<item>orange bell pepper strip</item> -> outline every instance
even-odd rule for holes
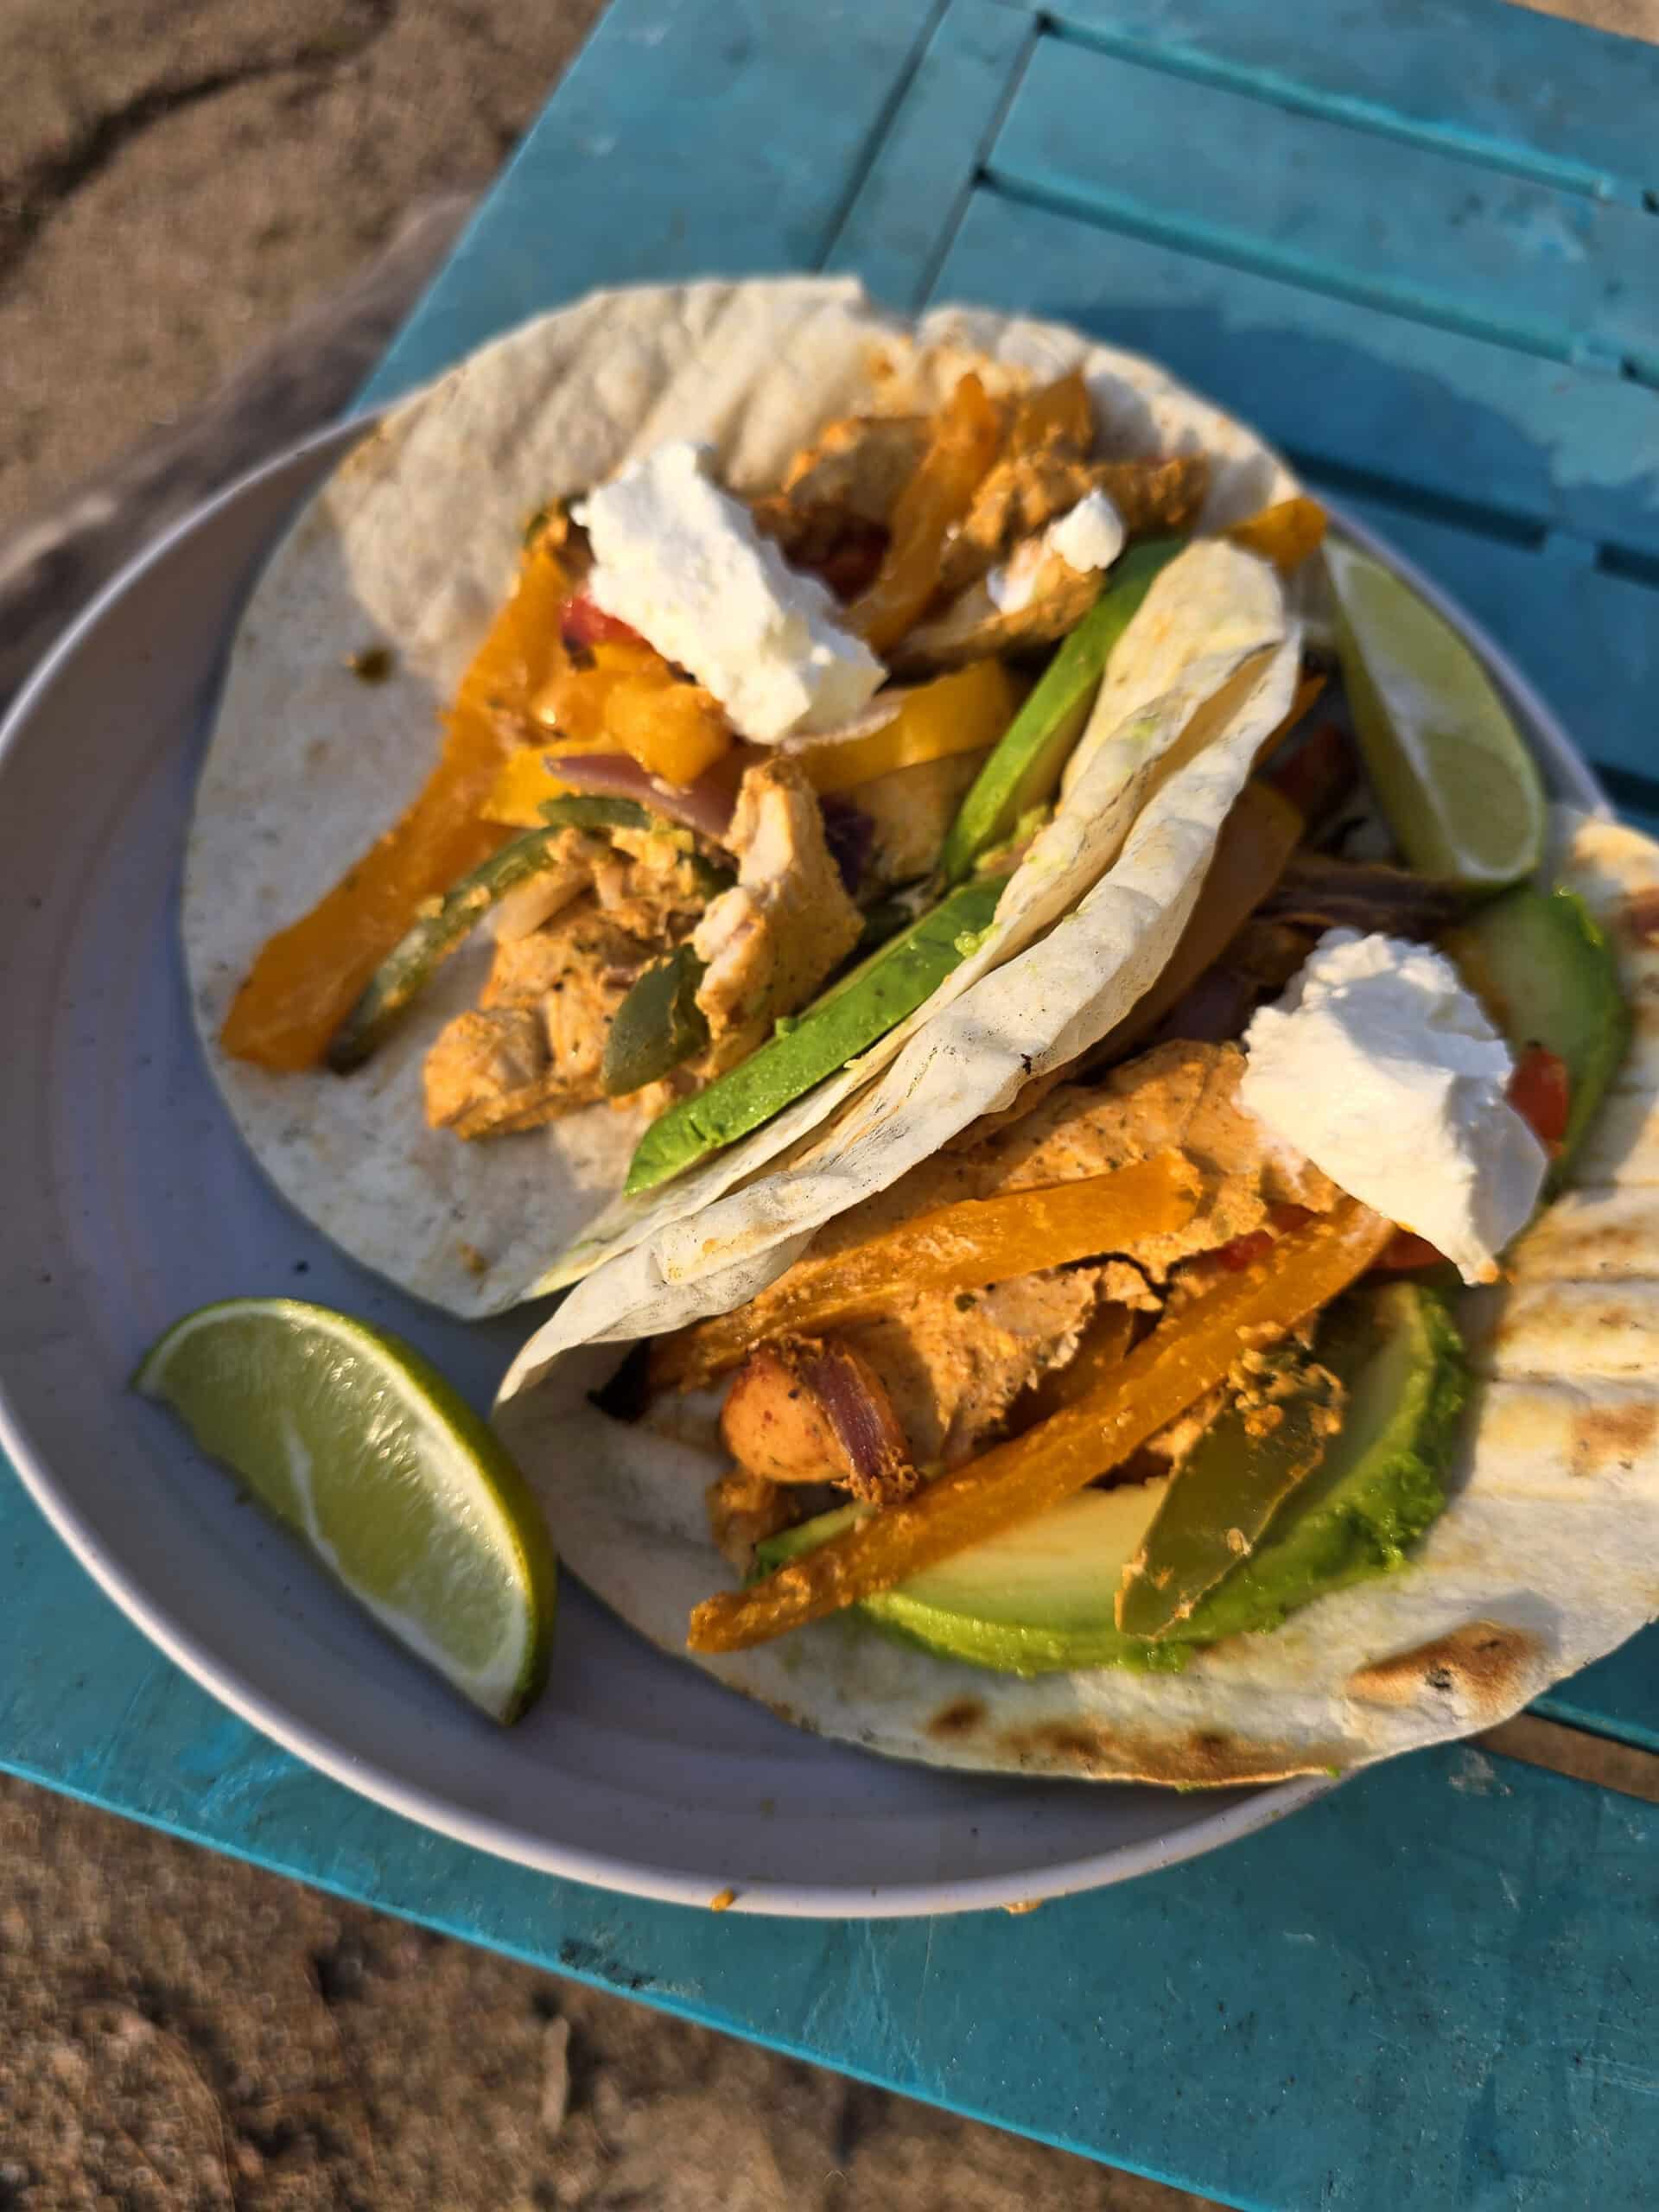
[[[1222,534],[1232,543],[1270,563],[1283,575],[1289,575],[1321,544],[1327,527],[1326,512],[1318,502],[1305,497],[1298,497],[1274,505],[1226,529]]]
[[[312,910],[266,941],[232,1001],[220,1035],[226,1052],[275,1071],[295,1071],[319,1065],[334,1033],[374,972],[405,933],[423,900],[441,894],[481,862],[504,841],[500,826],[480,815],[506,756],[524,732],[507,709],[525,701],[562,658],[558,611],[570,588],[556,548],[539,535],[525,552],[516,589],[493,622],[459,687],[439,760],[415,802]]]
[[[958,1202],[903,1221],[859,1245],[817,1257],[808,1254],[749,1304],[658,1341],[650,1366],[652,1389],[697,1389],[737,1364],[760,1343],[784,1334],[813,1334],[880,1316],[922,1292],[970,1290],[1043,1268],[1062,1266],[1185,1227],[1203,1199],[1205,1178],[1184,1156],[1173,1151],[1082,1180]]]
[[[880,654],[890,649],[918,618],[937,587],[942,553],[950,531],[966,517],[979,485],[996,459],[1002,442],[1001,419],[976,374],[963,375],[937,416],[929,447],[894,506],[888,548],[874,581],[845,613],[845,625]]]
[[[1330,1214],[1281,1239],[1271,1255],[1243,1272],[1228,1274],[1180,1313],[1161,1323],[1086,1395],[1032,1429],[884,1509],[740,1592],[716,1594],[693,1611],[687,1642],[694,1651],[721,1652],[747,1649],[852,1605],[1058,1503],[1113,1467],[1226,1378],[1244,1345],[1271,1341],[1326,1304],[1368,1269],[1394,1234],[1393,1224],[1350,1198]]]
[[[1016,404],[1007,441],[1010,454],[1032,454],[1054,440],[1087,454],[1093,446],[1095,433],[1093,409],[1082,371],[1075,369],[1022,397]]]

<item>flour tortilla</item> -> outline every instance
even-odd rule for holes
[[[1178,1676],[1104,1669],[1021,1680],[929,1656],[849,1615],[747,1652],[693,1662],[800,1726],[898,1758],[962,1769],[1193,1785],[1267,1782],[1300,1773],[1339,1770],[1493,1726],[1659,1615],[1659,855],[1653,841],[1605,819],[1557,810],[1554,871],[1584,897],[1616,947],[1636,1030],[1632,1049],[1566,1192],[1512,1251],[1510,1285],[1465,1294],[1460,1316],[1478,1378],[1452,1476],[1452,1502],[1406,1571],[1314,1602],[1272,1634],[1237,1637],[1197,1655]],[[690,1607],[732,1579],[707,1535],[702,1491],[721,1465],[708,1402],[674,1402],[683,1441],[606,1420],[584,1398],[616,1363],[614,1347],[582,1341],[549,1360],[558,1320],[513,1368],[497,1411],[498,1425],[540,1488],[565,1563],[639,1631],[681,1657]],[[1138,822],[1120,860],[1065,925],[997,980],[1028,988],[1068,965],[1072,947],[1109,965],[1125,898],[1148,894],[1179,776]],[[954,1047],[950,1017],[908,1050],[920,1082]],[[867,1116],[858,1145],[890,1143],[893,1125]],[[1093,1025],[1086,1018],[1056,1039],[1056,1058]]]
[[[935,404],[969,364],[1001,388],[1083,366],[1106,453],[1207,452],[1213,480],[1200,527],[1211,531],[1294,490],[1291,476],[1255,435],[1137,357],[1096,346],[1059,326],[945,308],[912,327],[876,312],[852,281],[777,279],[605,292],[533,321],[483,350],[385,418],[311,501],[263,575],[238,630],[199,788],[184,873],[183,934],[196,1020],[211,1071],[247,1144],[288,1200],[355,1256],[421,1296],[468,1318],[496,1312],[582,1273],[608,1250],[686,1212],[799,1140],[874,1071],[824,1087],[757,1141],[645,1206],[622,1207],[558,1269],[551,1264],[614,1198],[644,1122],[601,1104],[523,1135],[471,1145],[425,1126],[419,1072],[442,1024],[474,1001],[490,953],[482,941],[458,955],[397,1036],[357,1076],[272,1075],[225,1055],[217,1039],[232,998],[265,938],[307,910],[418,791],[435,757],[439,716],[513,580],[525,514],[545,499],[576,493],[670,436],[709,440],[734,490],[767,489],[795,449],[835,415]],[[1120,793],[1109,836],[1082,836],[1042,898],[1016,899],[974,972],[1029,940],[1096,874],[1125,824]],[[1192,682],[1224,682],[1243,651],[1287,634],[1281,601],[1266,612],[1259,583],[1244,594],[1233,644],[1189,645],[1183,665],[1209,658]],[[369,686],[348,671],[351,657],[379,645],[395,656],[388,680]],[[1237,586],[1244,556],[1214,547]],[[1179,655],[1147,656],[1173,682]]]

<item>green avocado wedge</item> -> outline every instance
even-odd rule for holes
[[[1064,639],[1015,718],[992,751],[963,801],[941,851],[940,868],[947,883],[968,879],[979,860],[1010,838],[1023,814],[1049,800],[1084,723],[1110,654],[1163,568],[1185,546],[1185,538],[1151,540],[1132,549],[1118,562],[1098,601]]]
[[[1546,1183],[1547,1192],[1558,1187],[1629,1046],[1631,1020],[1621,991],[1614,954],[1604,933],[1578,895],[1563,888],[1545,893],[1523,887],[1487,905],[1446,935],[1443,944],[1497,1027],[1517,1052],[1541,1044],[1564,1061],[1567,1073],[1568,1115],[1566,1134]]]
[[[677,1103],[649,1127],[634,1151],[625,1188],[630,1196],[650,1190],[766,1122],[860,1053],[921,1006],[972,948],[972,943],[991,923],[1006,878],[986,878],[957,888],[883,946],[744,1061],[697,1095]]]
[[[1274,1512],[1257,1546],[1203,1597],[1190,1615],[1154,1640],[1124,1633],[1116,1626],[1115,1601],[1126,1569],[1178,1487],[1179,1477],[1083,1492],[1058,1508],[863,1603],[859,1610],[875,1624],[929,1650],[995,1671],[1025,1675],[1106,1666],[1177,1671],[1197,1647],[1236,1633],[1274,1630],[1292,1611],[1348,1585],[1408,1566],[1408,1548],[1443,1510],[1445,1473],[1467,1385],[1461,1345],[1443,1300],[1420,1285],[1402,1281],[1353,1292],[1330,1310],[1315,1350],[1348,1389],[1345,1423],[1319,1463]],[[757,1567],[764,1572],[825,1540],[864,1508],[828,1513],[757,1548]]]

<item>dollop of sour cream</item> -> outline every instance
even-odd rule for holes
[[[836,599],[817,579],[790,569],[775,545],[759,533],[746,506],[715,482],[712,449],[682,440],[660,445],[633,462],[572,511],[588,533],[596,558],[586,590],[600,608],[635,627],[664,657],[688,670],[719,700],[741,736],[769,744],[793,733],[832,729],[857,715],[876,691],[887,671],[865,643],[839,626]]]
[[[1079,573],[1110,569],[1122,550],[1126,534],[1123,520],[1107,494],[1092,489],[1034,539],[1027,541],[1005,565],[991,569],[985,579],[987,593],[1000,613],[1018,613],[1030,601],[1042,563],[1054,554]]]
[[[1471,1283],[1496,1278],[1497,1255],[1532,1214],[1548,1169],[1547,1152],[1505,1096],[1513,1057],[1448,958],[1431,948],[1385,936],[1339,929],[1327,931],[1278,1002],[1258,1010],[1244,1036],[1248,1059],[1239,1100],[1278,1137],[1298,1148],[1351,1195],[1434,1244]]]

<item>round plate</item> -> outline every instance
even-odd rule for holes
[[[860,1916],[944,1911],[1047,1897],[1148,1872],[1262,1827],[1330,1786],[1323,1778],[1210,1794],[955,1777],[820,1743],[648,1647],[566,1578],[550,1684],[531,1716],[511,1732],[493,1727],[382,1637],[283,1535],[238,1505],[232,1484],[188,1447],[168,1415],[130,1395],[125,1381],[142,1350],[184,1311],[236,1294],[296,1292],[407,1335],[481,1406],[535,1316],[468,1325],[415,1302],[346,1259],[279,1201],[238,1140],[202,1066],[189,1015],[176,921],[187,817],[225,647],[246,588],[291,511],[363,431],[361,421],[315,438],[235,486],[150,549],[82,617],[17,702],[0,745],[0,1038],[28,1041],[0,1095],[0,1158],[7,1163],[6,1268],[0,1294],[0,1439],[54,1526],[105,1590],[167,1654],[245,1719],[334,1778],[419,1822],[531,1866],[643,1896],[700,1905],[729,1885],[747,1911]],[[1592,806],[1602,796],[1570,743],[1506,660],[1403,561],[1386,556],[1471,638],[1506,689],[1559,793]]]

